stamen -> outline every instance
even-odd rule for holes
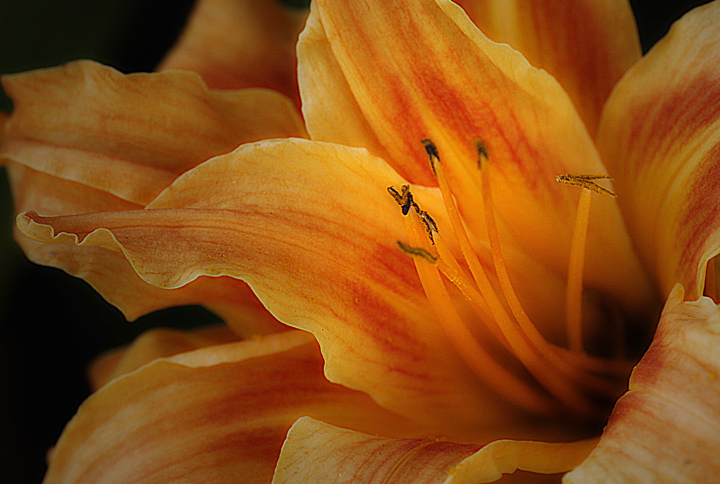
[[[402,209],[410,244],[398,241],[399,248],[412,257],[429,301],[450,341],[471,369],[487,384],[509,400],[526,408],[549,409],[550,396],[581,413],[595,414],[600,408],[589,395],[617,397],[617,386],[606,379],[588,372],[606,372],[605,361],[555,346],[546,341],[532,323],[522,307],[512,286],[501,249],[498,229],[493,210],[492,193],[487,174],[487,169],[483,169],[479,186],[485,213],[484,223],[490,242],[490,250],[504,302],[489,279],[468,236],[454,197],[447,181],[437,149],[433,142],[425,138],[423,143],[435,174],[451,225],[471,274],[470,279],[438,232],[438,227],[431,216],[417,205],[407,184],[399,190],[389,186],[388,191]],[[479,318],[490,331],[491,335],[533,375],[535,379],[549,394],[544,393],[505,368],[484,347],[468,326],[449,293],[442,275],[457,288]],[[489,159],[487,147],[481,141],[476,143],[479,168]]]
[[[564,380],[556,371],[575,380],[583,386],[586,382],[601,392],[607,391],[607,382],[592,378],[577,368],[567,365],[544,339],[531,322],[520,304],[510,282],[499,245],[499,237],[492,210],[492,199],[490,189],[483,189],[483,203],[486,208],[485,218],[497,274],[504,294],[513,315],[521,327],[508,315],[486,275],[468,238],[445,176],[437,150],[429,140],[422,141],[430,157],[454,232],[457,236],[463,253],[479,288],[479,293],[483,296],[492,315],[491,322],[497,325],[504,338],[503,344],[509,344],[513,353],[534,376],[540,382],[560,400],[582,412],[595,412],[594,404],[575,386]],[[483,144],[478,145],[479,158],[488,156]]]
[[[614,193],[598,185],[594,180],[607,179],[613,179],[607,175],[601,174],[592,175],[572,174],[567,174],[556,177],[557,182],[582,187],[577,209],[568,266],[568,277],[566,289],[566,316],[568,343],[571,351],[583,353],[582,328],[582,305],[583,275],[587,234],[591,202],[592,191],[615,198]]]
[[[518,356],[532,374],[552,393],[561,401],[581,412],[593,413],[597,410],[596,405],[581,392],[578,387],[564,379],[562,375],[569,377],[579,377],[578,369],[567,364],[558,358],[558,354],[550,349],[547,343],[537,330],[528,317],[513,288],[503,256],[498,230],[493,208],[492,186],[489,179],[489,169],[481,169],[481,185],[485,215],[486,226],[496,272],[504,296],[512,313],[525,335],[533,343],[532,352],[523,359],[519,353]],[[583,381],[576,379],[576,384]],[[596,382],[604,386],[604,382]]]
[[[416,269],[427,297],[437,318],[450,341],[471,370],[487,385],[509,401],[522,408],[541,414],[550,414],[554,412],[554,406],[552,400],[510,372],[502,365],[496,362],[478,342],[466,326],[458,312],[447,290],[435,265],[425,264],[420,258],[415,258]],[[421,244],[419,225],[422,223],[412,214],[406,219],[406,228],[411,244]]]

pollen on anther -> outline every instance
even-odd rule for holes
[[[420,210],[419,215],[426,229],[426,231],[431,242],[434,244],[434,240],[433,233],[437,233],[438,229],[436,224],[433,218],[424,210]]]
[[[387,189],[390,194],[398,204],[401,208],[403,215],[407,215],[411,208],[415,208],[416,212],[420,212],[419,208],[414,201],[412,194],[409,189],[409,185],[402,185],[400,193],[392,186],[388,187]]]
[[[437,264],[437,257],[432,254],[425,249],[420,247],[416,247],[408,245],[400,241],[396,241],[398,245],[403,252],[410,256],[420,258],[432,264]]]
[[[556,181],[562,183],[569,185],[578,186],[612,198],[617,198],[617,195],[613,192],[599,185],[595,180],[613,180],[613,178],[608,175],[602,174],[564,174],[556,177]]]

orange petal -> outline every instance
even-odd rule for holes
[[[595,134],[602,108],[612,88],[628,68],[641,58],[641,47],[633,13],[628,0],[547,0],[543,1],[529,0],[508,2],[504,0],[459,0],[460,4],[483,33],[496,42],[509,44],[524,55],[532,65],[545,69],[556,78],[569,94],[590,132]]]
[[[326,357],[326,374],[330,380],[368,393],[383,406],[431,426],[444,435],[472,436],[501,421],[515,421],[522,416],[479,382],[458,355],[433,315],[418,279],[413,260],[397,248],[397,240],[407,240],[401,214],[385,188],[404,181],[381,161],[362,150],[302,140],[271,140],[245,145],[229,155],[214,158],[183,175],[145,210],[90,214],[80,216],[45,218],[31,212],[20,215],[18,222],[23,233],[38,240],[122,251],[144,280],[159,287],[180,287],[200,276],[228,276],[246,280],[269,310],[284,323],[314,332]]]
[[[558,444],[524,441],[496,441],[484,446],[423,439],[395,439],[374,436],[340,428],[306,417],[297,421],[290,430],[283,446],[272,484],[289,484],[314,482],[337,483],[364,483],[409,482],[423,484],[473,484],[493,482],[508,474],[521,470],[547,474],[557,474],[571,469],[585,459],[595,444],[595,440],[566,444]],[[521,482],[546,482],[540,475],[525,475]]]
[[[667,295],[677,281],[687,288],[689,299],[701,296],[707,262],[720,251],[720,200],[718,189],[720,177],[720,82],[720,32],[717,27],[720,17],[720,3],[712,2],[689,13],[676,23],[668,34],[620,82],[610,98],[602,119],[598,137],[598,143],[603,156],[617,182],[618,199],[639,252]]]
[[[178,42],[160,64],[159,69],[186,69],[200,73],[210,87],[220,89],[233,89],[251,87],[264,87],[276,90],[294,99],[298,100],[295,47],[297,37],[304,24],[307,14],[306,10],[292,10],[284,8],[276,0],[199,0],[194,8],[188,24]]]
[[[470,229],[480,236],[482,231],[478,160],[475,141],[482,138],[490,159],[484,166],[491,170],[497,211],[511,233],[525,250],[559,274],[566,274],[579,190],[556,183],[556,176],[567,173],[605,173],[604,167],[582,121],[565,91],[552,76],[529,65],[522,55],[510,47],[489,41],[456,4],[443,0],[418,0],[397,2],[355,1],[336,3],[320,0],[313,2],[311,14],[299,44],[299,75],[304,114],[311,138],[365,147],[385,159],[411,182],[435,185],[421,140],[428,137],[435,141],[463,216]],[[632,248],[615,201],[597,196],[592,209],[587,251],[586,284],[610,294],[630,307],[643,307],[650,295],[649,283]]]
[[[402,434],[406,426],[401,419],[381,409],[365,395],[328,383],[322,376],[322,359],[310,334],[293,331],[269,336],[261,339],[208,347],[166,358],[157,359],[132,372],[111,381],[86,400],[66,428],[51,455],[45,483],[136,483],[140,484],[178,482],[189,483],[236,482],[239,476],[247,483],[269,483],[286,431],[297,418],[307,415],[371,432],[386,428],[392,434]]]
[[[100,248],[79,249],[72,246],[41,243],[22,236],[16,236],[16,240],[28,258],[35,263],[58,268],[76,277],[82,278],[103,295],[106,300],[120,309],[129,321],[156,310],[174,306],[201,304],[217,314],[241,336],[270,333],[284,327],[267,312],[245,283],[229,278],[201,278],[182,288],[174,290],[161,289],[147,283],[140,278],[121,253]],[[46,214],[58,215],[102,211],[139,209],[140,207],[101,191],[76,182],[61,179],[12,162],[7,167],[13,189],[16,211],[34,209]]]
[[[64,66],[3,77],[3,85],[14,102],[14,111],[6,126],[5,138],[0,157],[61,178],[81,183],[140,205],[148,203],[179,174],[212,156],[230,151],[242,143],[267,138],[304,135],[304,129],[292,103],[280,94],[266,90],[210,91],[196,74],[184,72],[124,75],[111,68],[89,61],[77,61]]]
[[[631,376],[629,390],[617,403],[609,422],[597,447],[585,462],[565,478],[566,483],[646,482],[663,483],[690,482],[714,482],[720,474],[720,462],[716,456],[720,444],[720,385],[717,380],[720,373],[720,358],[717,349],[720,344],[720,309],[708,297],[691,302],[683,302],[684,290],[677,284],[670,295],[652,345]]]
[[[187,331],[165,328],[157,328],[149,330],[140,335],[130,346],[108,350],[93,361],[88,370],[89,380],[94,391],[100,388],[113,379],[136,370],[142,366],[156,359],[168,357],[208,346],[224,344],[238,341],[239,337],[225,326],[210,326]]]

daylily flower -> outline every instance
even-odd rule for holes
[[[714,450],[720,444],[719,319],[717,280],[714,258],[720,252],[718,202],[720,119],[720,1],[692,10],[642,60],[629,5],[624,2],[524,2],[315,0],[296,48],[302,115],[287,96],[268,89],[211,90],[198,75],[171,68],[192,67],[213,85],[218,64],[181,51],[208,52],[206,20],[197,21],[159,73],[125,75],[88,61],[7,77],[4,83],[16,106],[6,125],[1,154],[9,168],[18,210],[19,242],[30,258],[84,278],[130,319],[165,306],[200,303],[221,315],[229,326],[192,332],[156,331],[99,360],[90,372],[96,392],[83,404],[51,453],[47,482],[487,482],[509,473],[534,483],[570,470],[565,482],[707,482],[720,471]],[[261,76],[264,86],[292,95],[283,76]],[[232,87],[260,85],[249,76]],[[662,298],[666,305],[655,332]]]

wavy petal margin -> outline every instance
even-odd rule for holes
[[[242,143],[265,138],[304,135],[305,131],[297,111],[288,98],[277,93],[260,89],[226,92],[210,91],[196,74],[184,72],[124,75],[111,68],[89,61],[79,61],[64,66],[4,77],[3,81],[16,106],[6,125],[0,158],[7,162],[16,210],[23,211],[32,209],[47,215],[65,215],[105,211],[140,209],[171,183],[180,173],[217,154],[232,150]],[[160,290],[142,281],[120,253],[97,248],[84,250],[35,242],[23,237],[16,238],[31,261],[60,268],[87,281],[130,320],[155,310],[177,305],[202,304],[220,315],[242,335],[271,332],[281,328],[243,283],[228,279],[210,281],[205,278],[177,291]]]
[[[720,446],[720,352],[720,308],[709,299],[704,297],[696,301],[684,302],[684,289],[677,284],[669,296],[653,344],[631,375],[629,391],[619,400],[597,447],[583,464],[565,477],[564,484],[606,484],[636,482],[670,483],[685,482],[714,482],[720,474],[720,462],[717,457]]]
[[[307,16],[307,10],[283,8],[276,0],[199,0],[192,11],[187,25],[179,40],[158,66],[159,70],[174,69],[190,70],[199,73],[210,87],[218,89],[232,89],[252,87],[263,87],[275,90],[284,94],[297,102],[299,98],[297,86],[295,44]]]
[[[300,87],[307,129],[313,139],[363,147],[384,159],[413,184],[436,185],[421,139],[430,138],[435,142],[452,190],[469,230],[482,238],[484,229],[478,153],[475,142],[481,138],[488,156],[481,169],[490,171],[496,209],[509,234],[502,233],[504,240],[515,239],[527,251],[558,274],[566,275],[580,189],[559,184],[555,177],[569,173],[598,174],[606,171],[580,116],[560,84],[546,72],[531,66],[521,54],[508,46],[494,43],[481,33],[458,5],[444,0],[364,1],[334,2],[319,0],[312,2],[310,17],[298,45]],[[611,295],[629,308],[646,306],[652,290],[632,247],[615,200],[596,196],[590,218],[587,252],[586,285]]]
[[[508,474],[521,470],[546,474],[558,474],[573,468],[585,458],[596,444],[595,440],[572,443],[549,443],[501,440],[484,446],[423,439],[394,439],[375,436],[335,427],[310,418],[303,418],[293,425],[283,446],[273,480],[273,484],[302,484],[312,482],[321,482],[330,484],[353,483],[374,484],[397,483],[438,484],[475,484],[493,482]],[[541,475],[524,475],[518,482],[545,482]]]
[[[678,281],[686,287],[689,300],[702,296],[707,262],[720,252],[720,31],[720,2],[716,1],[691,11],[673,25],[669,33],[620,81],[609,99],[602,118],[598,136],[598,145],[604,160],[616,181],[618,200],[639,253],[644,260],[646,267],[651,268],[666,296]]]
[[[37,70],[3,77],[3,85],[14,103],[14,110],[7,125],[0,157],[69,181],[75,181],[139,205],[145,205],[181,173],[213,156],[231,151],[243,143],[270,138],[305,135],[304,127],[297,111],[289,99],[276,92],[259,89],[232,91],[210,91],[196,73],[175,71],[149,74],[123,74],[113,69],[91,61],[76,61],[60,67]]]
[[[292,331],[253,340],[207,347],[165,358],[156,359],[134,371],[112,380],[86,400],[66,428],[51,455],[45,484],[120,483],[156,484],[171,482],[196,483],[217,483],[236,482],[241,475],[243,483],[269,483],[287,430],[298,417],[309,415],[373,432],[383,429],[402,435],[406,426],[403,420],[381,409],[365,395],[327,382],[322,375],[323,362],[312,336],[302,332]]]
[[[596,133],[601,111],[612,88],[630,66],[641,58],[641,47],[632,9],[628,0],[458,0],[460,4],[483,33],[495,42],[506,43],[522,53],[532,65],[546,70],[556,78],[568,93],[591,134]]]
[[[69,274],[83,279],[94,288],[111,304],[117,307],[130,322],[150,312],[170,307],[188,305],[202,305],[219,316],[241,336],[270,333],[284,328],[263,306],[245,283],[231,278],[212,278],[202,277],[181,288],[170,290],[155,287],[142,280],[132,268],[122,253],[97,247],[80,249],[73,246],[39,242],[16,233],[16,239],[26,256],[35,263],[61,269]],[[21,212],[31,209],[50,215],[58,215],[140,209],[140,206],[127,202],[108,193],[94,189],[80,183],[61,179],[11,162],[7,167],[15,201],[15,209]]]

